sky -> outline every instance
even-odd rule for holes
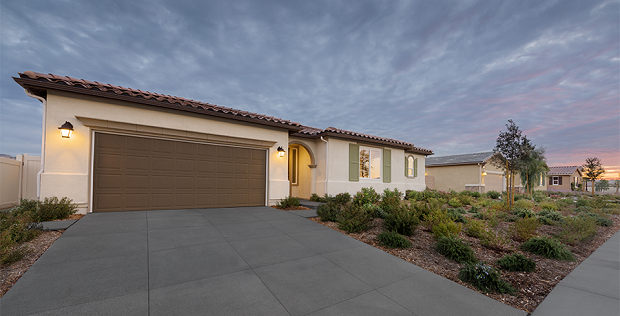
[[[11,79],[26,70],[67,76],[182,97],[286,119],[319,128],[333,127],[411,142],[440,156],[491,151],[499,134],[511,118],[537,147],[545,147],[548,166],[583,165],[587,157],[599,157],[608,172],[606,178],[617,178],[620,171],[620,1],[599,0],[525,1],[253,1],[156,1],[0,0],[0,153],[40,155],[42,104],[29,96]]]

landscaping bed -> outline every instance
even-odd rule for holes
[[[410,247],[398,248],[388,248],[379,241],[378,236],[386,230],[383,219],[375,215],[368,224],[368,229],[350,233],[350,226],[343,223],[359,221],[359,217],[347,215],[332,221],[323,221],[318,217],[311,220],[338,231],[467,287],[503,303],[528,312],[533,312],[536,308],[558,283],[620,229],[620,214],[617,207],[603,211],[593,208],[587,209],[589,213],[583,213],[584,208],[577,207],[578,202],[584,204],[589,197],[583,197],[561,196],[539,193],[539,203],[532,201],[519,203],[523,205],[533,205],[528,214],[539,220],[542,209],[540,205],[547,207],[559,206],[556,215],[562,214],[562,221],[535,224],[535,228],[527,238],[521,239],[514,234],[516,221],[521,217],[513,215],[523,211],[515,209],[509,210],[498,200],[492,201],[486,206],[481,206],[478,199],[472,198],[470,204],[474,205],[474,213],[471,205],[458,206],[462,213],[462,221],[485,221],[487,230],[491,231],[502,237],[504,241],[492,244],[482,242],[483,238],[468,236],[467,224],[457,223],[463,225],[454,237],[468,244],[480,265],[490,266],[500,272],[501,279],[509,283],[515,290],[515,295],[494,292],[486,293],[470,283],[462,281],[459,275],[466,263],[458,263],[439,253],[436,249],[438,239],[431,230],[431,225],[426,222],[423,215],[411,236],[402,236],[412,243]],[[522,250],[521,246],[530,237],[549,238],[558,243],[562,240],[562,244],[573,254],[575,261],[551,259]],[[598,214],[607,219],[604,226],[598,225],[585,238],[577,233],[566,233],[566,222],[570,223],[573,218],[580,220],[584,214]],[[535,269],[530,272],[501,270],[497,262],[503,256],[521,254],[535,262]],[[442,210],[453,208],[448,202],[458,197],[458,193],[443,193],[435,194],[443,197],[437,197]],[[490,219],[473,219],[489,209],[495,209],[497,216],[493,225],[489,225]],[[420,201],[401,201],[412,213],[417,209],[410,204],[424,204]],[[366,208],[376,210],[386,206],[379,201],[374,201],[374,206]],[[355,196],[352,201],[344,203],[342,210],[356,203]],[[357,198],[363,198],[363,194],[358,193]],[[320,210],[319,215],[328,216]],[[488,199],[481,204],[487,204]]]

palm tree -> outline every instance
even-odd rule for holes
[[[545,148],[537,148],[532,147],[532,150],[524,157],[520,166],[520,175],[522,183],[526,188],[526,192],[531,196],[535,188],[540,185],[539,182],[542,177],[543,180],[545,176],[549,169],[546,162],[545,152]]]

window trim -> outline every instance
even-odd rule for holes
[[[383,149],[379,148],[364,146],[359,146],[358,153],[359,166],[358,169],[359,180],[382,181],[383,177]],[[362,172],[362,165],[361,161],[362,153],[361,155],[362,150],[369,150],[369,162],[368,160],[369,168],[368,173],[369,177],[367,178],[362,177],[361,170]],[[371,178],[372,172],[372,156],[373,158],[372,152],[373,150],[379,152],[379,164],[378,168],[379,176],[378,178]]]
[[[296,186],[300,185],[299,184],[299,157],[298,152],[299,154],[298,148],[294,147],[290,147],[291,165],[291,185]]]
[[[411,179],[417,178],[417,172],[418,158],[411,154],[406,156],[407,161],[406,168],[406,177],[409,178],[413,178]],[[413,159],[412,160],[412,165],[409,165],[409,158]],[[409,175],[409,170],[411,170],[411,175]]]
[[[559,185],[559,177],[557,176],[553,176],[552,179],[552,185]]]

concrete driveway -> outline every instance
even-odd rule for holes
[[[68,229],[0,301],[0,314],[5,315],[527,315],[522,311],[515,309],[356,240],[297,215],[268,207],[133,212],[89,214]]]

